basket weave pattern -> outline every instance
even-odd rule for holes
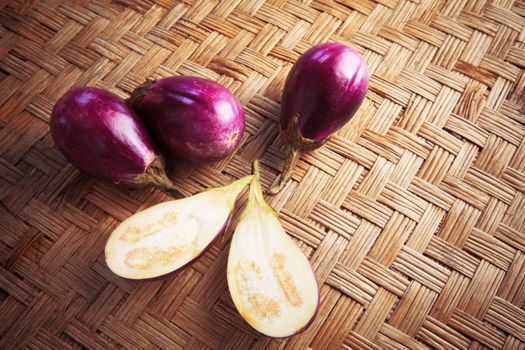
[[[192,0],[46,1],[0,1],[0,349],[106,349],[111,348],[154,349],[525,349],[525,2],[509,0],[228,0],[196,1]],[[241,198],[228,231],[200,260],[168,279],[144,282],[127,281],[110,273],[102,255],[106,238],[119,222],[140,209],[170,198],[155,189],[129,189],[97,181],[77,171],[54,148],[47,125],[54,102],[73,86],[96,85],[125,97],[143,81],[174,75],[195,75],[219,81],[236,94],[245,108],[247,123],[242,147],[230,159],[207,166],[174,164],[169,171],[184,196],[223,184],[250,173],[251,161],[261,158],[263,186],[268,187],[282,166],[284,153],[278,130],[281,88],[292,64],[307,48],[324,41],[338,41],[355,47],[367,60],[371,76],[367,98],[355,118],[321,148],[302,157],[290,183],[280,194],[269,199],[287,230],[309,257],[320,281],[321,307],[317,318],[306,332],[289,339],[273,340],[256,333],[238,316],[227,289],[225,271],[230,238],[245,197]]]

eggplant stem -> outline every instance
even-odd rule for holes
[[[299,159],[303,153],[317,148],[323,145],[326,140],[320,141],[306,138],[302,135],[299,123],[299,114],[294,114],[286,130],[281,130],[281,135],[286,146],[287,146],[284,167],[282,173],[276,178],[271,187],[267,192],[269,195],[275,195],[281,191],[291,177],[294,169]]]
[[[253,163],[253,176],[257,178],[258,179],[260,179],[260,163],[258,159],[255,159]]]
[[[165,171],[163,157],[159,156],[155,156],[155,158],[148,166],[144,173],[134,179],[126,180],[126,182],[132,185],[140,186],[144,186],[153,185],[158,188],[162,190],[172,196],[176,198],[181,198],[182,196],[170,179],[168,177]]]
[[[174,197],[178,198],[182,197],[180,193],[175,187],[171,180],[168,178],[164,168],[157,168],[150,173],[151,178],[150,182],[158,188]]]
[[[253,163],[253,175],[250,186],[248,204],[266,204],[262,190],[259,178],[260,172],[259,160],[255,160]]]
[[[146,82],[140,85],[133,91],[128,99],[126,99],[126,103],[127,103],[129,107],[133,108],[138,104],[140,103],[144,96],[147,91],[152,89],[152,87],[155,81],[153,80],[147,80]]]
[[[287,150],[284,168],[282,172],[275,180],[268,192],[271,195],[275,195],[281,191],[285,186],[291,177],[294,169],[302,153],[301,151],[290,147]]]

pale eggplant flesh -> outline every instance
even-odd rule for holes
[[[160,203],[133,215],[122,222],[112,233],[107,242],[105,250],[106,262],[111,271],[122,277],[130,279],[148,279],[160,277],[171,273],[185,266],[203,254],[217,238],[225,231],[237,197],[251,180],[251,176],[247,176],[223,187],[213,188],[187,198]]]
[[[242,214],[233,236],[229,253],[227,269],[228,286],[234,304],[245,321],[258,331],[268,336],[279,338],[291,336],[305,329],[315,318],[319,305],[319,290],[314,271],[304,253],[285,232],[275,212],[264,200],[256,169],[255,174],[250,185],[249,200],[246,208]],[[255,168],[259,168],[256,162]]]

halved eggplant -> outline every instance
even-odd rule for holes
[[[305,329],[315,317],[319,304],[319,291],[314,272],[308,260],[302,251],[286,233],[278,219],[277,213],[265,202],[258,177],[258,161],[254,163],[255,173],[251,182],[248,203],[236,228],[230,247],[227,270],[228,286],[234,303],[240,314],[250,325],[263,334],[273,337],[288,337]]]
[[[210,189],[190,197],[158,204],[135,214],[125,220],[113,231],[108,240],[105,250],[106,262],[110,269],[119,276],[131,279],[145,279],[159,277],[175,271],[186,265],[202,255],[221,234],[225,231],[236,200],[243,189],[251,180],[252,176],[246,176],[226,186]]]

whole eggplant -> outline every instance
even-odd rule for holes
[[[338,43],[324,43],[311,48],[302,55],[293,66],[287,77],[282,97],[282,109],[280,121],[280,130],[283,141],[286,147],[286,154],[285,165],[282,173],[276,180],[270,190],[269,194],[276,194],[282,189],[290,178],[296,164],[302,153],[322,146],[329,138],[335,132],[350,120],[363,102],[368,86],[368,69],[366,63],[356,51],[345,45]]]
[[[232,153],[240,141],[244,131],[244,113],[240,104],[236,97],[223,86],[213,81],[197,77],[183,76],[175,76],[145,83],[134,91],[130,98],[130,104],[142,119],[152,134],[169,153],[181,159],[194,162],[202,162],[215,161],[223,159]]]
[[[94,87],[81,87],[70,90],[59,99],[53,109],[50,120],[50,128],[52,137],[56,145],[66,158],[70,162],[78,169],[97,178],[118,183],[122,182],[137,185],[153,184],[169,191],[173,191],[173,185],[166,175],[164,170],[162,158],[156,153],[152,142],[143,123],[121,98],[105,90]]]

